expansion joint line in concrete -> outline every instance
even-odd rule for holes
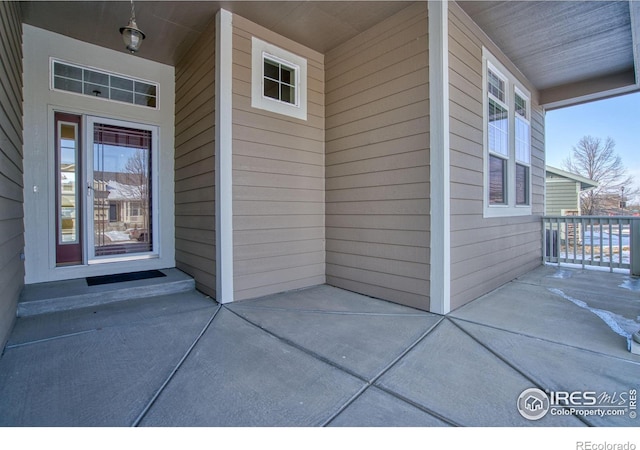
[[[213,313],[211,317],[180,360],[148,403],[136,419],[131,426],[133,427],[137,427],[166,387],[180,368],[212,323],[222,307],[219,305],[217,309]]]
[[[530,382],[533,383],[531,384],[544,392],[545,388],[541,384],[534,380],[534,378],[510,362],[501,355],[483,343],[469,332],[465,330],[458,324],[454,321],[450,319],[449,320],[452,324],[462,332],[497,358],[509,367],[518,373]],[[582,422],[587,426],[593,426],[587,421],[582,417],[578,415],[572,415]]]
[[[573,349],[594,354],[602,357],[614,359],[614,360],[640,366],[640,362],[635,361],[589,349],[555,341],[541,337],[505,329],[492,325],[458,317],[448,318],[453,322],[463,322],[488,328],[522,337],[541,341],[552,344],[559,345]]]
[[[289,312],[315,314],[336,315],[350,316],[348,315],[357,316],[374,316],[397,317],[425,317],[428,313],[420,312],[422,313],[387,313],[365,312],[336,311],[309,309],[297,309],[293,310],[289,308],[269,306],[249,305],[247,304],[240,305],[236,304],[235,308],[241,308],[263,310]]]
[[[446,318],[443,315],[435,324],[430,327],[392,361],[376,375],[371,379],[365,382],[367,383],[343,405],[329,418],[322,424],[323,427],[328,426],[349,406],[363,394],[381,378],[386,373],[393,367],[406,355],[421,342]],[[375,386],[380,390],[412,406],[453,426],[462,426],[451,419],[450,419],[389,389],[382,386]]]
[[[4,351],[13,349],[36,344],[47,342],[55,340],[67,338],[100,331],[100,328],[94,328],[92,329],[86,330],[54,336],[46,338],[38,339],[21,343],[6,345],[4,350],[0,355],[1,357],[4,353]]]
[[[357,391],[354,395],[324,421],[318,425],[322,427],[327,426],[341,413],[358,398],[402,358],[425,338],[444,318],[443,316],[439,321],[424,332],[398,356],[392,361],[376,375],[371,379],[367,379],[361,375],[335,363],[327,358],[312,351],[286,338],[266,329],[225,305],[222,305],[223,308],[246,322],[288,345],[295,348],[308,355],[356,378],[360,380],[364,383],[363,387]],[[450,419],[444,417],[439,414],[409,400],[392,391],[379,387],[378,388],[398,399],[415,407],[454,426],[458,425]]]
[[[354,377],[366,382],[364,378],[356,373],[337,365],[330,360],[286,338],[268,330],[239,313],[231,309],[227,305],[222,305],[223,308],[237,317],[255,327],[284,343],[299,350],[308,355],[345,372]]]

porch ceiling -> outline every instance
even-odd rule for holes
[[[401,1],[332,1],[326,2],[298,1],[148,1],[136,0],[135,5],[137,24],[148,35],[137,56],[174,66],[184,51],[194,43],[221,7],[248,19],[322,53],[357,35],[412,3]],[[127,24],[131,7],[129,2],[104,0],[100,1],[21,1],[23,18],[25,23],[118,51],[125,51],[118,29]]]
[[[639,52],[640,1],[621,0],[617,1],[464,1],[458,2],[465,11],[507,55],[530,81],[541,91],[541,100],[548,108],[639,90],[638,72],[640,67]]]
[[[541,93],[541,103],[550,108],[640,90],[640,1],[621,0],[617,1],[460,1],[460,5],[469,15],[520,69]],[[369,28],[412,3],[403,1],[178,1],[148,1],[138,0],[135,4],[138,25],[146,32],[147,38],[138,56],[174,66],[185,51],[191,46],[213,18],[217,10],[222,7],[316,50],[323,53]],[[22,1],[21,6],[25,23],[119,51],[124,51],[118,28],[127,24],[130,12],[130,2],[102,0],[98,1]]]

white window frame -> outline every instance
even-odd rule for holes
[[[251,103],[252,107],[307,121],[307,60],[299,56],[252,36],[252,72]],[[295,102],[291,103],[264,96],[264,58],[278,62],[295,70]]]
[[[523,216],[532,214],[532,174],[531,151],[531,95],[529,91],[487,49],[483,47],[483,150],[484,170],[483,177],[484,181],[483,200],[484,209],[483,214],[484,218],[499,217]],[[508,156],[503,155],[489,151],[489,123],[488,110],[489,106],[488,75],[489,70],[497,74],[505,83],[505,101],[508,113]],[[489,200],[489,163],[491,155],[507,158],[506,179],[506,204],[491,204]],[[527,163],[516,158],[516,116],[515,97],[516,93],[526,101],[526,112],[528,124],[529,161]],[[528,167],[528,204],[516,205],[516,164]]]

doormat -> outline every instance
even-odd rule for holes
[[[111,275],[88,277],[86,279],[87,285],[91,286],[116,283],[130,281],[154,278],[165,277],[166,275],[158,270],[147,271],[128,273]]]

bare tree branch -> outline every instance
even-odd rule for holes
[[[585,135],[572,150],[572,154],[562,163],[566,170],[597,182],[598,188],[581,193],[581,205],[583,214],[590,215],[597,215],[608,214],[619,210],[619,203],[622,199],[623,191],[625,199],[638,195],[638,189],[634,187],[634,178],[628,174],[620,156],[615,153],[615,141],[608,136],[604,142],[599,138]]]

